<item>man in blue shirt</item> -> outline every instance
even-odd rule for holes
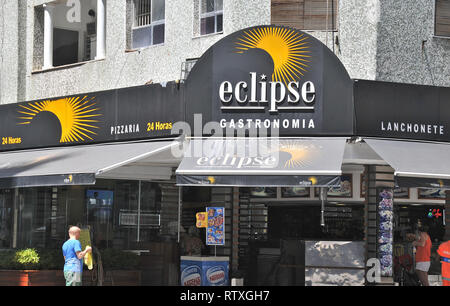
[[[89,252],[92,252],[92,248],[88,246],[82,252],[81,245],[79,239],[81,231],[80,228],[74,226],[69,229],[69,235],[70,239],[65,242],[62,247],[63,255],[65,260],[64,271],[64,276],[66,280],[66,286],[81,286],[82,282],[83,260],[84,256]]]

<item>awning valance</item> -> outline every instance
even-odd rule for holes
[[[145,159],[164,150],[169,150],[173,145],[178,145],[177,141],[166,140],[168,141],[138,142],[108,144],[70,147],[27,151],[20,151],[0,153],[0,188],[34,187],[43,186],[82,185],[86,185],[95,184],[96,178],[100,177],[123,166]]]
[[[340,182],[341,169],[346,139],[342,138],[212,138],[208,139],[192,139],[177,172],[177,185],[184,186],[212,185],[219,186],[315,186],[319,187],[332,186],[338,186]]]
[[[421,142],[402,140],[368,139],[364,139],[366,143],[392,167],[395,171],[394,173],[397,185],[401,187],[443,188],[450,188],[450,144]]]

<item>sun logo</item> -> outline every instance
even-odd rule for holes
[[[285,153],[290,154],[284,165],[285,168],[300,168],[307,167],[310,163],[311,159],[316,152],[316,147],[312,145],[306,146],[295,141],[289,140],[282,140],[279,144],[274,146],[270,151],[275,153],[276,151]]]
[[[243,53],[251,49],[257,48],[266,51],[272,58],[274,65],[274,71],[272,77],[272,81],[282,82],[286,84],[297,81],[302,77],[307,70],[310,56],[308,50],[309,46],[307,41],[308,37],[300,33],[293,29],[288,28],[267,26],[248,30],[238,39],[237,46],[237,53]]]
[[[312,183],[310,184],[315,185],[319,182],[318,181],[316,177],[309,177],[308,180]]]
[[[291,144],[287,143],[289,144],[284,144],[280,146],[279,152],[284,152],[289,154],[290,155],[290,159],[286,161],[284,167],[286,168],[290,168],[301,167],[303,164],[308,154],[308,151],[303,147],[299,146],[296,144]]]
[[[67,184],[74,182],[73,181],[73,175],[70,175],[63,181]]]
[[[49,100],[40,102],[33,102],[22,105],[19,105],[20,109],[18,112],[22,115],[18,118],[23,122],[18,123],[21,125],[30,125],[38,114],[45,112],[49,112],[55,115],[58,119],[61,125],[61,134],[60,143],[64,143],[84,141],[86,139],[93,140],[92,136],[97,135],[95,130],[100,128],[95,124],[99,122],[96,118],[103,116],[97,112],[101,109],[95,107],[96,103],[92,101],[95,98],[90,98],[86,97],[76,97],[53,100]]]

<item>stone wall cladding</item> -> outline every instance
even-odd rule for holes
[[[11,103],[16,102],[17,98],[18,78],[18,39],[19,35],[18,24],[19,17],[18,10],[18,4],[17,0],[2,0],[0,3],[0,104],[4,101],[7,103]]]
[[[398,1],[390,0],[380,0],[380,22],[378,26],[377,51],[377,80],[394,82],[441,86],[450,87],[450,39],[434,37],[434,12],[435,0]]]
[[[312,35],[328,45],[341,60],[352,78],[357,79],[364,79],[403,83],[440,86],[450,87],[450,38],[434,37],[434,28],[435,0],[396,1],[392,0],[341,0],[339,4],[338,21],[338,27],[333,40],[330,31],[327,38],[326,32],[316,31],[307,31]],[[337,39],[339,44],[335,44]]]

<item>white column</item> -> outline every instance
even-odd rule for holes
[[[53,27],[54,29],[53,22],[53,12],[54,6],[49,4],[44,4],[44,58],[44,62],[43,69],[49,69],[53,67]]]
[[[106,56],[106,4],[106,0],[97,0],[97,31],[96,40],[97,44],[96,49],[96,55],[95,59],[104,59]]]

